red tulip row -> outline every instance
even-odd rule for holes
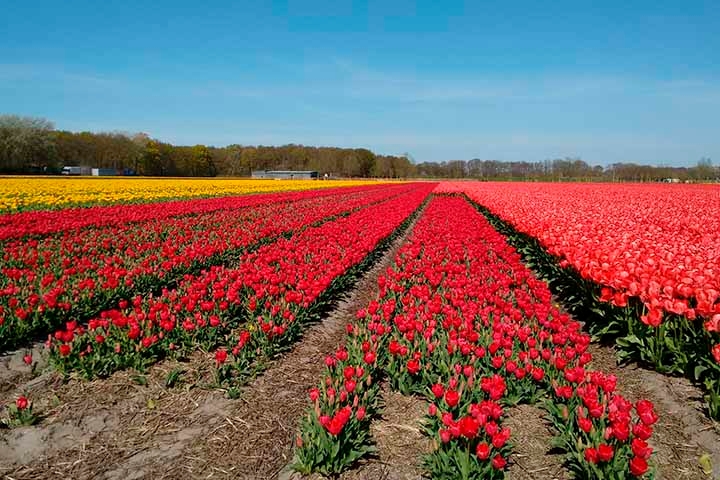
[[[720,187],[713,185],[606,185],[508,184],[445,182],[435,191],[464,193],[481,207],[492,223],[510,239],[536,271],[551,283],[568,308],[583,315],[591,333],[616,342],[620,357],[641,362],[663,373],[684,375],[704,387],[707,410],[711,417],[720,419],[720,216],[714,214],[720,206]]]
[[[394,389],[424,396],[431,402],[424,424],[426,433],[433,438],[433,451],[424,459],[427,472],[433,479],[503,478],[512,434],[501,422],[509,405],[546,399],[557,431],[557,443],[567,451],[567,464],[580,478],[615,479],[643,476],[648,470],[647,460],[653,449],[646,444],[657,418],[649,401],[630,403],[615,391],[615,377],[587,369],[592,357],[586,350],[590,340],[578,323],[552,306],[549,288],[521,264],[519,256],[469,203],[458,197],[437,197],[431,202],[390,269],[378,279],[379,297],[358,313],[356,321],[348,325],[348,339],[325,361],[327,368],[320,385],[310,391],[312,405],[298,435],[294,468],[302,472],[338,473],[369,452],[369,420],[378,411],[379,381],[386,376]]]
[[[602,299],[621,307],[626,305],[629,297],[638,297],[646,306],[647,312],[643,319],[646,324],[658,326],[665,312],[681,315],[693,320],[698,315],[707,320],[706,327],[712,331],[720,331],[720,214],[720,187],[713,185],[654,185],[503,183],[444,182],[438,186],[437,193],[460,192],[482,205],[523,232],[538,239],[550,253],[561,258],[564,266],[571,265],[583,276],[605,287]]]
[[[0,215],[0,240],[44,235],[90,227],[110,226],[122,223],[157,221],[180,216],[203,214],[221,210],[233,210],[285,201],[295,201],[340,193],[361,192],[383,189],[388,185],[364,186],[249,195],[182,200],[142,204],[99,206],[84,208],[71,208],[53,211],[31,211],[13,214]]]
[[[160,296],[136,296],[131,301],[121,300],[117,309],[107,310],[90,320],[86,328],[71,321],[49,341],[53,362],[62,371],[80,371],[89,377],[108,374],[116,370],[130,367],[141,368],[166,355],[182,356],[199,348],[209,349],[225,344],[227,334],[233,333],[232,358],[228,361],[226,350],[218,354],[218,362],[224,364],[224,379],[245,373],[254,359],[286,344],[299,334],[301,321],[317,308],[319,298],[324,292],[342,287],[349,270],[360,263],[420,205],[435,185],[431,184],[415,184],[405,188],[402,194],[359,210],[347,216],[299,231],[289,238],[281,238],[242,257],[230,267],[213,267],[197,276],[187,275],[175,289],[165,289]]]
[[[136,223],[127,223],[120,219],[121,225],[70,231],[40,239],[7,241],[2,247],[3,262],[0,283],[0,348],[4,349],[28,340],[31,335],[49,332],[70,318],[83,319],[115,304],[119,298],[149,291],[172,281],[184,273],[195,271],[202,266],[226,262],[250,246],[309,225],[314,222],[378,202],[413,189],[412,185],[400,185],[381,189],[337,191],[332,195],[313,196],[307,193],[304,199],[291,201],[298,195],[274,195],[275,202],[234,210],[219,210],[209,213]],[[157,207],[146,205],[149,210]]]

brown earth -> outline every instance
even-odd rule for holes
[[[506,416],[503,421],[503,426],[509,427],[511,431],[511,441],[514,447],[510,459],[506,478],[510,480],[533,480],[537,479],[550,480],[563,480],[570,478],[562,463],[562,455],[551,452],[552,433],[544,420],[545,413],[540,407],[529,405],[521,405],[506,410]]]

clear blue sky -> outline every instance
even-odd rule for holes
[[[536,160],[577,155],[591,163],[607,164],[618,161],[689,166],[705,155],[720,163],[720,1],[486,1],[343,1],[245,1],[241,2],[197,1],[3,1],[0,10],[0,112],[47,117],[60,129],[144,131],[162,140],[183,144],[285,144],[361,146],[386,154],[410,153],[416,161],[462,159]]]

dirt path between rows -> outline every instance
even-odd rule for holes
[[[562,455],[552,452],[550,445],[553,436],[544,419],[545,413],[540,407],[532,405],[521,405],[506,410],[506,416],[503,420],[503,426],[511,429],[511,441],[514,447],[510,456],[506,478],[510,480],[564,480],[570,478],[569,474],[562,464]]]
[[[120,371],[107,379],[88,382],[75,379],[65,382],[55,373],[46,373],[30,380],[30,368],[20,365],[22,351],[6,361],[0,400],[5,404],[21,392],[28,392],[44,416],[40,425],[0,431],[0,476],[16,479],[55,479],[59,478],[125,480],[141,479],[230,478],[267,479],[277,477],[290,461],[299,421],[309,404],[306,392],[319,381],[326,355],[335,350],[344,337],[346,324],[354,319],[355,313],[377,295],[377,278],[392,262],[398,249],[414,225],[395,241],[377,264],[360,278],[355,287],[322,322],[310,327],[301,341],[243,389],[239,400],[228,400],[222,391],[206,388],[212,379],[213,361],[210,355],[198,353],[188,362],[164,361],[152,367],[145,376]],[[169,389],[166,382],[171,372],[181,372],[175,386]],[[17,382],[24,382],[19,387],[9,388]]]

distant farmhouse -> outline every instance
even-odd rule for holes
[[[263,179],[301,179],[305,180],[314,179],[318,179],[318,171],[303,171],[281,170],[258,170],[256,171],[252,171],[252,178]]]
[[[96,168],[87,166],[64,166],[61,171],[61,175],[70,176],[130,176],[135,175],[135,171],[132,169]]]

